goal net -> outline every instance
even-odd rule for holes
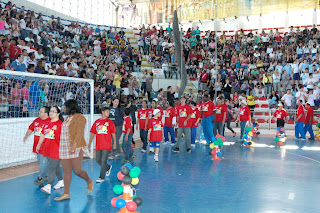
[[[89,130],[94,121],[94,103],[93,99],[94,91],[94,80],[38,74],[13,71],[0,70],[0,159],[0,169],[36,161],[36,155],[32,153],[33,141],[33,134],[29,136],[26,142],[22,140],[29,126],[38,115],[39,109],[44,106],[58,106],[62,107],[65,101],[72,99],[76,99],[83,113],[87,120],[85,135],[87,143],[89,139]]]

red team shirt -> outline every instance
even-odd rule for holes
[[[167,109],[165,113],[165,121],[164,126],[171,127],[173,126],[172,122],[174,116],[175,118],[175,109],[171,107],[167,108]]]
[[[223,105],[222,103],[222,106],[225,113],[226,111],[226,115],[225,120],[226,122],[227,120],[228,115],[227,117],[228,109],[228,105],[224,103]]]
[[[306,117],[305,124],[310,124],[310,122],[311,120],[311,124],[313,124],[314,120],[313,116],[314,118],[314,113],[312,108],[309,108],[307,111]]]
[[[45,139],[42,145],[44,148],[45,149],[43,155],[54,159],[59,159],[59,149],[61,132],[61,128],[63,121],[59,120],[55,122],[48,122],[43,125],[42,132],[45,136]]]
[[[184,126],[184,122],[191,113],[192,109],[189,105],[185,104],[184,106],[180,105],[177,110],[177,117],[179,117],[179,126],[180,128],[184,128],[191,127],[190,122],[189,123],[188,121],[186,126]]]
[[[110,151],[112,147],[112,140],[111,135],[112,133],[116,133],[116,129],[114,123],[109,118],[103,119],[99,118],[101,119],[97,119],[91,128],[90,132],[96,135],[96,151],[101,150],[106,150]]]
[[[151,118],[151,120],[149,120],[151,132],[150,133],[150,141],[148,142],[161,142],[162,140],[162,129],[163,125],[161,119],[155,118]]]
[[[240,121],[249,121],[249,116],[251,115],[250,108],[247,106],[243,107],[240,107],[240,113],[239,111],[240,116],[239,117]]]
[[[196,122],[201,116],[200,112],[198,108],[192,109],[191,107],[191,116],[189,120],[189,122],[192,128],[193,127],[198,127],[198,123],[197,125]]]
[[[299,115],[302,115],[300,119],[296,121],[299,122],[305,122],[305,117],[304,108],[301,104],[298,108],[297,113],[297,117],[298,119]]]
[[[122,130],[123,133],[127,133],[128,129],[132,129],[130,131],[130,133],[133,133],[132,122],[131,118],[128,116],[127,115],[124,119]]]
[[[150,109],[143,109],[143,108],[139,110],[138,111],[139,127],[139,129],[145,129],[146,125],[146,121],[148,116],[148,110]]]
[[[203,117],[208,117],[213,115],[214,113],[213,111],[215,106],[213,102],[209,101],[207,102],[203,102],[201,105],[201,109]]]
[[[225,107],[222,105],[216,105],[215,108],[216,113],[215,118],[216,121],[219,122],[223,122],[223,118],[224,114],[226,111]]]
[[[33,153],[36,153],[36,148],[38,144],[40,137],[42,133],[42,129],[44,124],[48,122],[50,122],[51,119],[48,117],[47,119],[43,120],[42,119],[38,117],[30,124],[29,129],[33,131],[34,133],[34,140],[33,149]],[[39,154],[43,154],[44,150],[43,148],[44,146],[42,145],[39,151]]]
[[[281,109],[283,110],[279,110],[277,109],[274,114],[274,118],[275,116],[277,120],[280,120],[285,118],[285,117],[289,116],[287,112],[285,111],[287,110]]]

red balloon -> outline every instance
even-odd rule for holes
[[[116,197],[111,200],[111,205],[114,207],[116,207],[116,204],[115,204],[118,198],[119,197]]]
[[[117,177],[121,182],[122,180],[125,175],[122,174],[120,170],[117,175]]]
[[[134,149],[135,147],[135,145],[133,144],[131,144],[131,149]]]
[[[126,207],[128,211],[133,212],[137,209],[137,204],[135,202],[131,201],[127,203],[126,206]]]

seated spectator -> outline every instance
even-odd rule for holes
[[[20,53],[17,57],[17,59],[11,63],[12,68],[16,71],[20,71],[25,72],[27,68],[25,64],[23,63],[24,59],[24,56],[21,54]]]

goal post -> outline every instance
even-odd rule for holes
[[[77,100],[83,114],[87,118],[87,123],[85,129],[85,138],[88,143],[90,135],[89,131],[94,122],[94,81],[91,79],[86,79],[39,74],[6,70],[0,70],[0,159],[0,169],[36,161],[36,155],[32,153],[33,141],[33,134],[29,136],[24,144],[23,138],[29,126],[38,115],[39,109],[43,106],[57,106],[62,107],[65,101],[72,99]],[[90,157],[93,158],[93,142],[90,149]]]

